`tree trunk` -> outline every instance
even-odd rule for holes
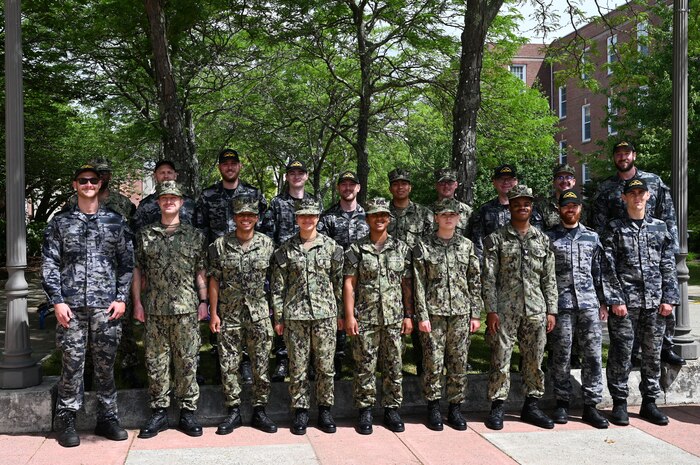
[[[173,74],[168,43],[163,5],[160,0],[144,0],[150,29],[149,35],[153,56],[153,60],[163,144],[163,157],[173,161],[178,165],[179,175],[178,179],[189,192],[196,196],[199,192],[199,168],[198,161],[195,155],[191,124],[191,118],[181,107],[177,93],[177,88]]]
[[[489,28],[503,3],[503,0],[468,0],[464,21],[464,28],[461,35],[461,49],[459,81],[453,113],[452,167],[457,170],[459,186],[456,196],[459,200],[471,204],[473,197],[473,187],[477,172],[477,164],[476,160],[477,150],[476,143],[477,117],[481,102],[480,79],[486,35]]]

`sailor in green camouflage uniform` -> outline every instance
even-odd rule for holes
[[[436,171],[435,176],[435,186],[438,197],[437,201],[433,204],[431,209],[434,213],[436,205],[443,199],[454,199],[456,190],[458,186],[456,169],[442,168]],[[469,237],[469,223],[472,213],[472,208],[466,204],[458,201],[459,205],[459,222],[454,232],[465,237]],[[433,227],[435,231],[439,228],[436,222]]]
[[[234,200],[233,210],[236,230],[216,240],[209,248],[209,266],[210,328],[218,337],[224,399],[228,412],[227,417],[217,428],[216,434],[228,434],[241,425],[240,404],[241,389],[237,371],[245,348],[252,361],[252,397],[253,411],[252,426],[266,432],[273,433],[277,431],[276,425],[270,420],[265,411],[270,392],[269,356],[273,331],[270,319],[270,309],[265,288],[274,249],[274,241],[253,229],[258,221],[259,204],[256,199],[240,197]]]
[[[524,185],[518,185],[509,191],[510,223],[484,239],[484,261],[482,277],[484,305],[487,311],[487,332],[491,346],[491,366],[489,374],[488,397],[492,402],[491,411],[485,423],[488,428],[498,430],[503,428],[503,403],[510,389],[510,362],[514,344],[517,339],[521,352],[523,381],[527,396],[521,414],[521,420],[543,428],[553,428],[554,422],[539,409],[538,401],[544,394],[544,374],[541,368],[547,332],[553,331],[557,309],[558,295],[555,271],[555,259],[547,236],[529,222],[533,209],[533,197],[531,189]]]
[[[145,354],[149,385],[150,406],[153,414],[139,433],[139,438],[150,438],[168,428],[167,409],[170,403],[170,394],[172,390],[180,408],[179,430],[190,436],[202,436],[202,429],[195,416],[199,394],[199,387],[196,381],[197,357],[201,344],[198,321],[208,316],[208,307],[205,264],[204,236],[191,225],[180,223],[179,212],[183,202],[183,192],[175,181],[166,181],[158,185],[157,192],[161,215],[161,221],[142,228],[137,239],[136,263],[132,288],[132,295],[134,303],[134,318],[145,323]],[[174,390],[171,382],[171,362],[174,368],[173,380]]]
[[[354,383],[354,403],[360,412],[356,430],[361,434],[372,434],[372,408],[376,400],[376,379],[375,374],[378,358],[382,360],[381,372],[383,380],[382,403],[384,410],[384,423],[392,432],[403,432],[405,428],[398,411],[403,399],[402,378],[401,335],[411,333],[413,312],[410,250],[406,244],[388,235],[387,228],[391,220],[388,200],[376,197],[367,203],[366,218],[371,233],[351,246],[345,253],[343,298],[346,330],[352,339],[355,364]]]
[[[438,431],[443,429],[439,403],[442,396],[442,372],[446,369],[446,390],[449,406],[447,423],[458,430],[466,430],[467,426],[460,409],[466,395],[469,336],[480,328],[480,314],[483,307],[481,296],[480,267],[472,241],[455,232],[460,218],[460,203],[454,199],[443,199],[435,205],[434,213],[439,229],[428,237],[424,237],[414,249],[413,258],[415,289],[415,307],[424,353],[424,367],[423,390],[428,403],[428,428]]]
[[[87,345],[91,347],[94,364],[94,377],[97,399],[97,423],[95,434],[114,440],[125,440],[129,435],[118,423],[117,395],[114,377],[114,367],[121,331],[121,319],[124,314],[133,270],[133,250],[131,232],[122,216],[98,203],[98,194],[101,181],[95,165],[84,165],[75,172],[73,187],[77,193],[77,201],[75,206],[54,216],[46,227],[42,252],[42,285],[49,303],[53,305],[57,321],[56,332],[56,345],[62,352],[61,376],[58,382],[55,424],[59,444],[64,447],[74,447],[81,443],[75,428],[75,416],[83,403],[85,366]]]
[[[274,254],[271,288],[275,324],[274,328],[277,335],[284,335],[289,354],[291,407],[296,410],[291,432],[298,435],[305,434],[309,419],[310,395],[308,374],[310,358],[313,352],[316,375],[316,399],[319,411],[318,428],[327,433],[334,433],[337,427],[329,410],[334,403],[334,371],[333,360],[335,348],[335,332],[343,327],[341,316],[343,249],[335,241],[317,232],[321,204],[311,198],[297,202],[295,210],[299,232],[281,246]]]
[[[433,229],[433,214],[431,210],[415,203],[410,200],[410,195],[412,188],[410,173],[406,170],[398,168],[388,173],[389,187],[392,197],[390,204],[390,212],[393,218],[389,226],[388,233],[393,237],[406,243],[412,251],[421,238],[432,233]],[[423,358],[420,337],[417,330],[410,333],[413,346],[413,356],[416,362],[417,375],[421,375],[423,370]]]

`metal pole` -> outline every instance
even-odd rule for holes
[[[8,280],[6,284],[7,311],[4,353],[0,359],[0,389],[14,389],[34,386],[41,383],[41,367],[31,357],[27,308],[28,287],[24,274],[26,267],[25,178],[24,163],[21,30],[20,24],[20,0],[5,0],[5,22],[6,130],[6,227]]]
[[[688,214],[687,187],[688,153],[687,148],[688,84],[688,0],[674,0],[673,45],[673,73],[672,77],[673,95],[672,145],[673,157],[673,197],[678,219],[679,253],[676,258],[681,295],[681,303],[676,310],[676,326],[674,336],[677,352],[686,359],[698,359],[698,344],[691,335],[688,295],[689,270],[685,261],[688,253],[687,238],[687,218]]]

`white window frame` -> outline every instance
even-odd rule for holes
[[[586,71],[587,56],[590,51],[590,47],[586,47],[583,52],[583,53],[581,57],[581,80],[587,80],[589,77]]]
[[[590,172],[589,167],[588,169],[587,163],[582,163],[581,166],[581,179],[583,184],[586,184],[591,181]]]
[[[607,74],[609,75],[613,73],[612,64],[618,61],[617,58],[616,52],[617,38],[617,34],[613,34],[607,38]]]
[[[561,86],[558,88],[559,106],[559,120],[567,118],[567,86]]]
[[[527,82],[527,65],[525,64],[511,64],[509,68],[509,71],[517,78],[521,80],[525,83]],[[522,70],[521,72],[522,76],[518,75],[521,73],[516,74],[514,68],[517,68]]]
[[[590,104],[586,104],[581,106],[581,138],[582,142],[589,142],[591,139],[591,121]],[[588,137],[586,137],[586,126],[588,126]],[[587,115],[587,122],[586,119],[586,113]]]
[[[616,127],[615,127],[613,119],[618,115],[618,109],[614,106],[612,96],[607,97],[608,122],[607,126],[608,130],[608,135],[616,135],[618,132]]]
[[[649,55],[649,49],[647,41],[648,35],[648,21],[642,21],[637,24],[637,30],[636,34],[637,38],[637,50],[640,54],[645,55]]]
[[[567,149],[568,145],[567,140],[560,140],[559,143],[559,164],[567,164],[568,160],[568,156]]]

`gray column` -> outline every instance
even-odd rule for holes
[[[691,335],[690,319],[688,297],[688,288],[689,272],[686,262],[688,252],[687,239],[687,219],[688,213],[687,190],[688,152],[687,141],[688,83],[688,0],[674,0],[673,47],[673,111],[672,134],[673,167],[672,192],[678,219],[679,253],[676,259],[681,295],[681,303],[676,310],[676,325],[674,337],[677,352],[686,359],[698,359],[698,344]]]
[[[7,269],[9,276],[6,286],[7,308],[5,343],[4,352],[0,360],[0,388],[7,389],[23,388],[41,384],[41,367],[31,357],[27,308],[28,287],[24,274],[26,267],[26,237],[25,188],[22,79],[22,62],[20,16],[20,0],[5,0],[5,31],[6,119],[6,210]]]

